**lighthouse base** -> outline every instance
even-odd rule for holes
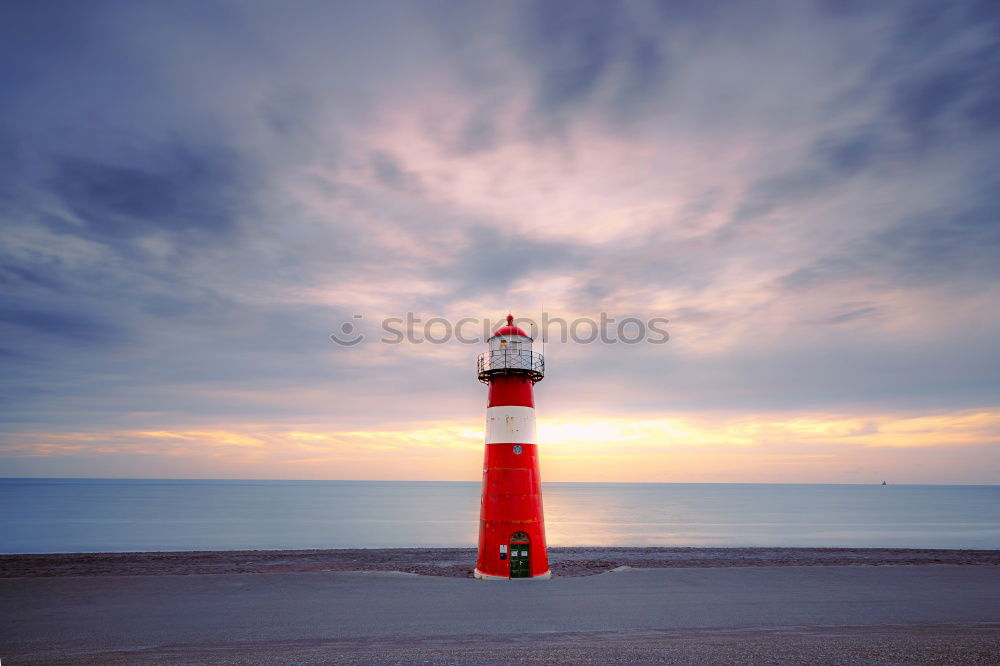
[[[512,579],[506,576],[500,576],[487,574],[480,572],[477,568],[474,571],[474,578],[482,580],[547,580],[552,578],[552,574],[550,570],[540,574],[526,578],[516,578]]]

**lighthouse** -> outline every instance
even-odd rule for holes
[[[489,349],[478,357],[478,379],[489,386],[487,410],[478,554],[475,577],[481,579],[546,579],[551,577],[547,559],[535,421],[533,386],[544,377],[544,358],[532,350],[532,339],[513,323],[513,316],[509,314],[505,325],[488,338]]]

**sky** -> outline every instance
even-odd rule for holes
[[[543,478],[547,481],[851,483],[1000,483],[1000,10],[995,2],[433,2],[58,2],[3,2],[0,23],[0,476],[479,480],[486,390],[474,371],[484,342],[390,342],[381,324],[387,318],[501,320],[508,311],[525,318],[669,320],[667,343],[545,341],[547,377],[535,387]],[[360,343],[340,346],[330,338],[347,330]]]

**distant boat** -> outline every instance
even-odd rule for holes
[[[885,486],[886,485],[887,485],[886,481],[884,479],[881,485]]]

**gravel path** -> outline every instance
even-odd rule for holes
[[[800,628],[784,630],[558,634],[520,640],[483,636],[415,641],[283,641],[256,643],[250,651],[247,646],[173,647],[67,655],[36,656],[19,663],[128,665],[135,664],[241,664],[274,663],[355,665],[466,664],[504,665],[519,664],[578,664],[835,665],[996,665],[1000,648],[1000,626],[971,628],[940,627],[840,628]]]
[[[0,579],[0,657],[4,664],[251,664],[266,663],[619,664],[624,663],[797,664],[997,664],[1000,653],[1000,568],[991,566],[889,565],[885,566],[818,566],[627,568],[595,576],[555,578],[549,581],[485,582],[462,578],[381,572],[293,572],[258,574],[28,577]]]

